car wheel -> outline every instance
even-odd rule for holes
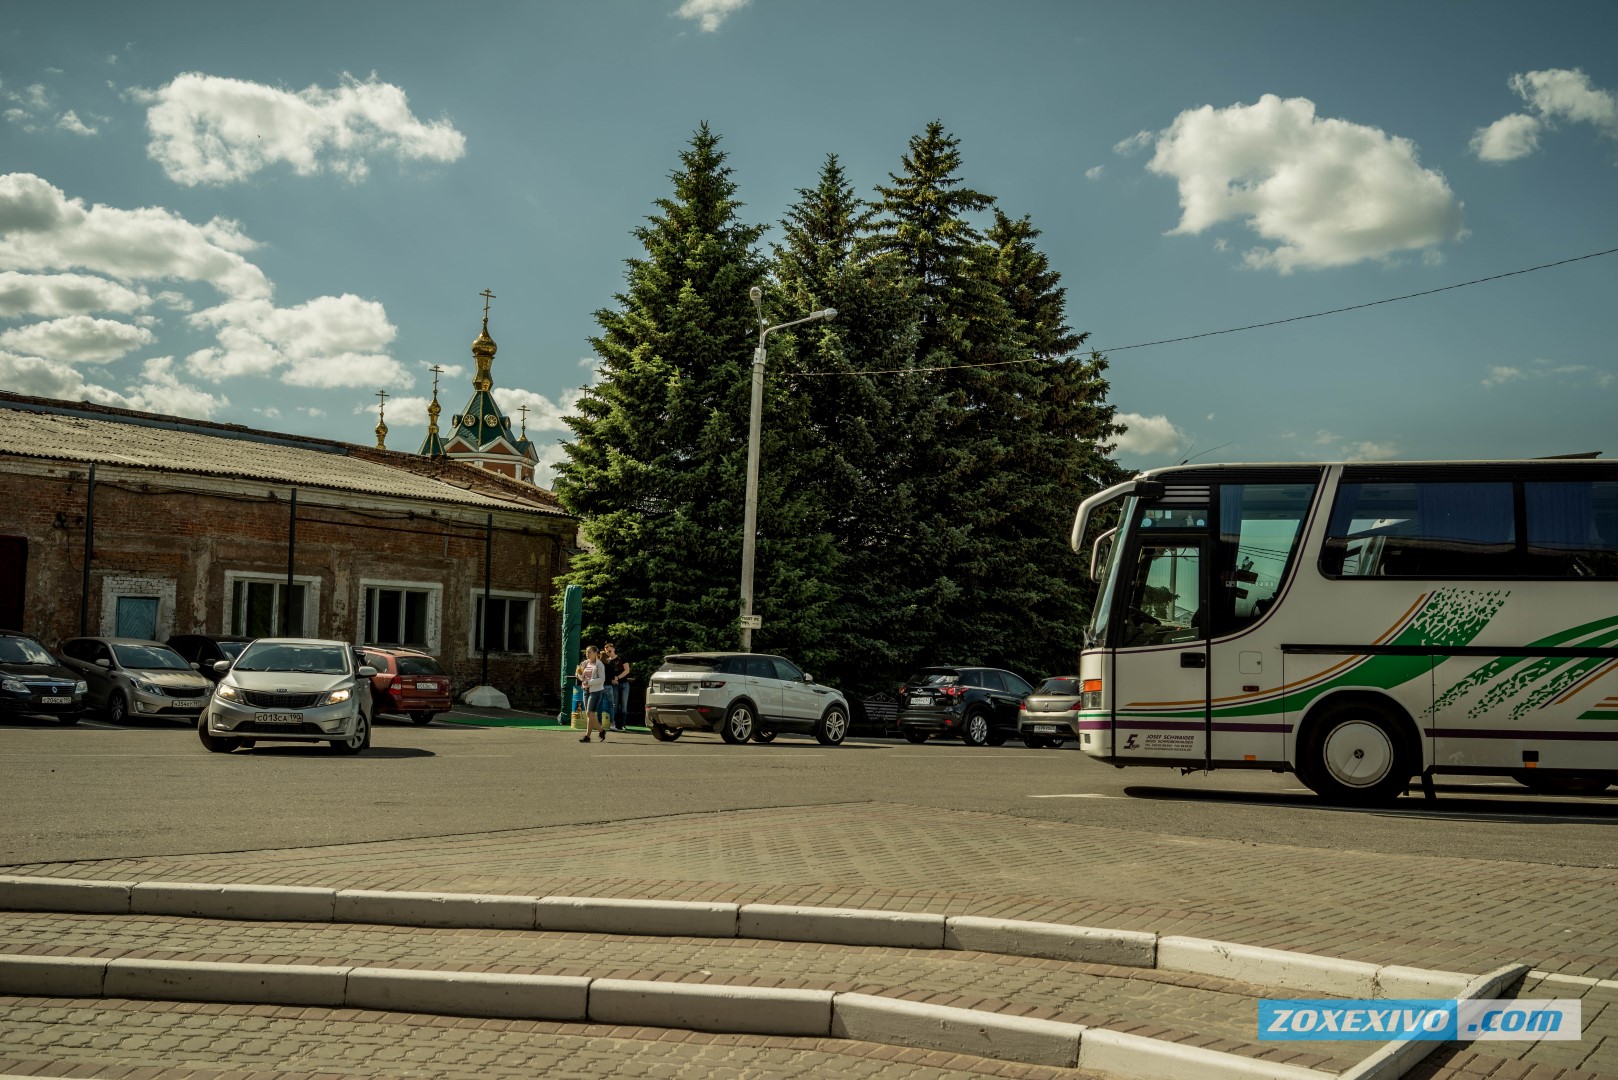
[[[1045,737],[1029,734],[1022,734],[1020,737],[1024,745],[1031,749],[1036,749],[1048,745]]]
[[[843,742],[848,730],[848,717],[844,707],[835,704],[825,712],[815,733],[817,741],[823,746],[838,746]]]
[[[370,720],[362,709],[358,714],[354,733],[345,739],[332,741],[328,744],[332,752],[344,755],[355,755],[367,748],[370,744]]]
[[[751,706],[745,702],[738,702],[732,706],[725,716],[720,732],[725,742],[737,745],[747,743],[754,734],[755,718]]]
[[[70,726],[78,724],[82,718],[82,712],[74,712],[58,716],[58,722],[63,726]]]
[[[109,696],[105,711],[108,722],[116,724],[123,724],[127,722],[128,714],[128,701],[121,691],[113,691]]]
[[[767,744],[771,742],[775,739],[777,734],[774,730],[757,727],[754,732],[752,738],[753,742]]]
[[[218,753],[229,753],[242,744],[241,740],[234,738],[212,736],[207,730],[207,715],[205,714],[199,718],[197,729],[199,739],[201,743],[209,752]]]
[[[909,742],[913,744],[920,744],[926,742],[928,738],[928,732],[906,728],[902,731],[904,738]]]
[[[962,739],[968,745],[981,747],[989,744],[993,728],[988,714],[978,711],[971,714],[967,717],[962,728]]]
[[[1328,802],[1352,805],[1375,805],[1392,801],[1406,788],[1417,767],[1401,726],[1383,711],[1372,706],[1351,702],[1329,707],[1308,726],[1299,756],[1300,776],[1307,785]]]
[[[430,724],[436,714],[427,710],[426,712],[413,712],[408,715],[416,725],[425,725]]]
[[[649,724],[652,735],[659,741],[672,742],[680,738],[683,733],[683,729],[671,728],[660,723],[654,721]]]
[[[1592,795],[1601,793],[1617,779],[1613,773],[1596,773],[1577,775],[1558,773],[1540,773],[1537,769],[1515,770],[1511,775],[1513,779],[1535,793],[1554,795]]]

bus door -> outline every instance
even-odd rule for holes
[[[1113,758],[1138,763],[1151,762],[1200,768],[1205,764],[1208,750],[1208,646],[1205,631],[1209,539],[1205,531],[1150,527],[1154,524],[1180,523],[1159,517],[1165,510],[1145,510],[1136,537],[1125,602],[1113,609],[1113,639],[1119,643],[1113,655],[1110,695],[1113,706]],[[1187,524],[1206,527],[1205,509]]]

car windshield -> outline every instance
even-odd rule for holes
[[[424,656],[401,656],[396,657],[398,673],[402,675],[444,675],[444,670],[435,658]]]
[[[248,644],[247,642],[231,641],[219,641],[217,644],[219,649],[227,659],[233,660],[240,656]]]
[[[234,671],[273,671],[280,672],[341,675],[349,672],[347,647],[343,646],[253,642],[241,655],[233,667]]]
[[[179,654],[169,647],[155,644],[147,645],[115,644],[112,649],[118,664],[125,669],[140,670],[171,670],[190,671],[190,666]]]
[[[1047,679],[1041,684],[1036,692],[1042,695],[1055,695],[1078,696],[1080,692],[1080,681],[1075,677],[1054,677]]]
[[[56,661],[49,651],[33,639],[20,637],[0,637],[0,663],[11,663],[41,665],[55,665]]]

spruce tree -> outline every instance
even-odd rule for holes
[[[601,362],[601,379],[585,391],[569,424],[574,435],[557,470],[556,491],[566,509],[581,518],[586,550],[575,557],[563,582],[583,585],[585,640],[613,637],[624,654],[647,671],[666,651],[736,647],[751,352],[757,326],[748,291],[762,280],[764,266],[756,247],[763,228],[739,221],[736,188],[717,137],[704,123],[695,133],[671,176],[673,191],[634,233],[646,254],[627,260],[626,289],[594,316],[602,332],[590,340]],[[792,619],[781,617],[788,602],[813,609],[820,599],[789,554],[783,562],[777,537],[790,534],[792,510],[779,508],[779,492],[790,489],[791,478],[765,475],[761,495],[758,595],[785,601],[765,613],[778,641],[794,642]]]

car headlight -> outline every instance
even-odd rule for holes
[[[234,686],[221,683],[216,688],[213,695],[218,698],[230,701],[241,701],[241,693],[240,689]]]
[[[329,692],[327,699],[327,704],[335,704],[347,701],[351,698],[353,692],[349,689],[341,689]]]
[[[88,685],[86,680],[80,680],[75,683],[74,690],[75,694],[83,694],[88,692]]]
[[[0,688],[12,693],[29,693],[28,686],[19,680],[7,678],[0,681]]]
[[[165,696],[162,688],[155,684],[141,680],[134,680],[135,687],[139,692],[154,696]]]

